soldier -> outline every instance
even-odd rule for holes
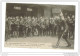
[[[42,37],[44,35],[45,25],[45,21],[44,23],[45,19],[46,18],[41,17],[40,25],[41,27],[41,33]]]
[[[22,16],[21,15],[19,19],[20,19],[19,23],[20,21],[19,26],[19,36],[22,37],[23,35],[23,22],[24,20]]]
[[[11,16],[9,19],[8,17],[9,27],[9,36],[13,37],[12,36],[12,32],[11,25],[13,24],[12,21],[13,18]]]
[[[16,18],[14,16],[11,21],[12,21],[11,28],[11,32],[13,37],[16,37],[17,26],[16,22]]]
[[[25,26],[26,21],[25,17],[23,17],[22,26],[22,31],[23,29],[22,33],[23,31],[23,36],[26,37],[26,24]]]
[[[72,34],[74,40],[74,36],[75,28],[75,15],[72,15],[72,19],[73,23],[72,25],[73,29],[72,27]]]
[[[31,25],[32,27],[31,23],[32,25],[31,17],[29,15],[27,19],[29,20],[27,20],[28,26],[27,35],[30,36],[32,35],[32,29]]]
[[[68,45],[66,46],[68,47],[72,46],[71,45],[69,41],[68,40],[68,36],[67,38],[68,34],[68,26],[65,20],[64,19],[63,14],[62,16],[60,15],[57,22],[57,28],[58,40],[56,46],[57,48],[59,45],[61,37],[62,38],[66,41]]]
[[[74,40],[74,28],[75,24],[74,20],[74,16],[73,16],[70,18],[69,16],[67,17],[68,19],[67,23],[69,27],[69,38],[72,36]]]
[[[36,25],[38,32],[38,36],[42,35],[41,34],[41,19],[39,18],[37,18],[37,25]]]
[[[9,31],[10,24],[10,17],[6,17],[6,20],[5,25],[6,23],[5,28],[5,42],[8,38],[9,40],[10,30]]]
[[[18,38],[19,36],[19,16],[16,16],[16,18],[15,22],[17,26],[17,32],[16,30],[17,36]]]
[[[28,17],[26,15],[24,18],[24,24],[25,28],[24,33],[26,38],[28,31],[28,25],[29,27],[28,22]]]
[[[34,16],[32,18],[32,34],[34,37],[35,28],[36,24],[36,20]]]
[[[39,28],[38,26],[39,36],[42,36],[42,26],[41,28],[42,24],[42,17],[41,17],[39,18],[38,19],[38,23],[37,21]]]
[[[57,24],[58,26],[57,22],[59,17],[57,16],[55,16],[54,19],[54,34],[56,37],[57,33]]]
[[[49,35],[49,18],[46,17],[45,22],[46,34],[47,35]]]
[[[34,35],[38,36],[36,35],[38,35],[38,30],[37,19],[38,21],[37,17],[35,17],[34,22]]]

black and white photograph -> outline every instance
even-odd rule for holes
[[[36,3],[6,3],[5,16],[5,28],[4,47],[9,48],[33,48],[37,49],[35,48],[40,49],[54,49],[69,50],[74,50],[75,36],[75,19],[76,19],[75,15],[76,9],[75,10],[76,6],[75,5],[71,5],[59,4],[42,4],[38,3],[40,4]]]

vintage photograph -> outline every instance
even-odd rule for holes
[[[62,4],[64,5],[60,4],[62,5],[56,4],[45,4],[29,3],[6,3],[5,22],[5,38],[4,47],[13,48],[31,48],[46,49],[65,49],[74,50],[74,46],[75,34],[75,5],[66,5]]]

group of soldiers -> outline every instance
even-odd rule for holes
[[[58,26],[60,23],[56,21],[61,21],[59,20],[60,16],[56,16],[53,18],[54,17],[50,18],[45,17],[47,18],[43,17],[37,18],[38,17],[33,17],[27,16],[29,17],[25,16],[24,17],[20,16],[17,16],[15,17],[7,17],[6,20],[6,30],[7,28],[6,32],[8,32],[8,35],[17,36],[17,37],[22,36],[35,36],[33,35],[41,36],[45,36],[50,35],[48,36],[56,35],[58,30],[57,24]],[[74,16],[73,14],[71,19],[68,15],[66,19],[65,17],[66,23],[69,25],[67,26],[71,29],[67,29],[72,33],[71,31],[74,31],[74,23],[75,25],[74,20]]]
[[[50,17],[36,17],[32,16],[34,17],[28,16],[14,16],[6,17],[5,31],[5,35],[6,39],[5,40],[9,38],[10,37],[23,37],[38,36],[57,36],[58,34],[59,38],[61,34],[62,36],[62,32],[66,30],[64,29],[67,29],[67,33],[66,33],[69,38],[70,38],[72,35],[74,39],[74,33],[75,23],[74,19],[75,21],[75,16],[73,15],[69,16],[68,14],[65,18],[62,14],[62,16],[60,15],[56,15],[58,16]],[[67,28],[66,26],[67,24]]]
[[[27,16],[29,17],[25,16],[24,17],[20,16],[17,16],[15,17],[7,17],[6,20],[6,32],[8,32],[8,35],[17,36],[15,37],[25,36],[29,36],[27,37],[32,36],[36,36],[34,35],[39,36],[54,35],[52,34],[54,33],[56,29],[56,27],[54,31],[54,23],[53,19],[54,20],[53,18],[49,18],[45,17],[47,18],[42,17],[38,18],[37,17],[33,17]]]

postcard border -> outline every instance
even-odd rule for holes
[[[5,27],[5,14],[6,2],[2,2],[2,52],[74,52],[78,52],[78,33],[77,35],[78,31],[78,2],[26,2],[29,3],[34,3],[38,4],[36,3],[41,4],[53,4],[66,5],[75,5],[76,6],[75,15],[75,37],[76,37],[75,42],[74,45],[75,43],[74,50],[55,50],[53,51],[53,49],[27,49],[27,47],[25,51],[25,48],[5,48],[4,46],[4,42],[5,38],[4,40],[5,29],[4,31]],[[12,3],[27,3],[25,2],[9,2]],[[34,50],[35,50],[36,51],[34,51]]]

